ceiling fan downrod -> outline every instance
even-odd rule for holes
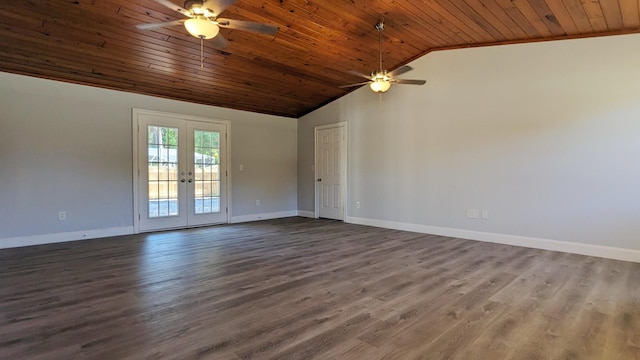
[[[382,20],[381,22],[377,24],[374,26],[378,32],[379,42],[379,70],[381,74],[383,72],[382,53],[382,39],[381,41],[382,32],[384,29],[384,24]]]

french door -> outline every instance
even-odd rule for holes
[[[134,128],[137,133],[137,171],[135,184],[137,188],[137,229],[141,232],[175,228],[181,228],[202,225],[228,222],[227,207],[227,156],[226,145],[227,127],[226,123],[209,122],[193,120],[180,115],[167,114],[135,109],[134,114]]]

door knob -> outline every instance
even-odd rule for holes
[[[189,179],[188,182],[191,183],[194,181],[191,179]]]
[[[180,180],[183,184],[185,181],[184,177],[183,179]]]
[[[320,182],[323,180],[320,178],[318,178],[317,181]]]

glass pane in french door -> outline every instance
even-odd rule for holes
[[[193,155],[194,171],[194,214],[203,214],[220,213],[220,132],[215,131],[197,130],[194,130],[194,151]]]
[[[178,128],[149,125],[147,130],[148,194],[148,215],[149,219],[156,218],[178,216],[180,211],[178,203],[178,188],[179,184],[178,175]]]

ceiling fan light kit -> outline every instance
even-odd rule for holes
[[[391,84],[390,80],[385,71],[384,73],[380,73],[380,72],[377,73],[373,76],[372,81],[369,85],[371,89],[375,92],[379,93],[383,93],[389,90],[391,86]]]
[[[211,39],[218,35],[219,31],[218,25],[210,21],[201,15],[197,15],[193,17],[195,18],[187,19],[184,23],[186,30],[193,36],[198,38],[207,39]]]

